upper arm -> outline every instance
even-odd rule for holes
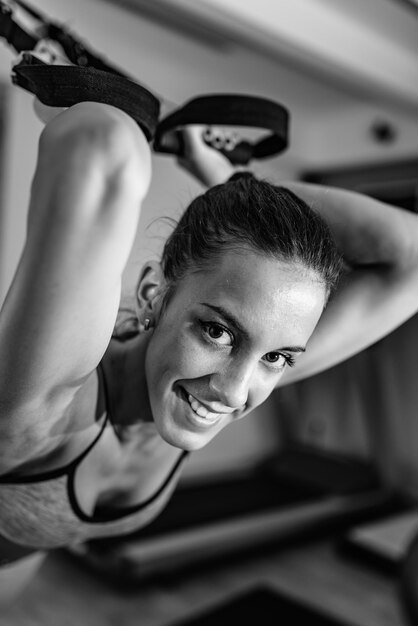
[[[279,383],[279,386],[295,382],[323,371],[353,356],[374,343],[397,328],[418,311],[418,257],[408,265],[395,268],[375,268],[371,266],[353,270],[342,278],[340,286],[324,311],[308,343],[306,351],[298,360],[295,367],[286,371]]]
[[[140,130],[132,120],[112,107],[83,102],[54,119],[41,136],[37,167],[32,184],[26,243],[12,284],[0,314],[0,418],[2,429],[17,428],[12,419],[14,415],[22,416],[27,408],[28,419],[35,423],[41,406],[46,417],[54,413],[47,410],[48,403],[64,407],[101,359],[110,339],[119,303],[121,278],[135,235],[141,202],[149,184],[150,172],[149,148]],[[22,423],[22,432],[30,425]]]

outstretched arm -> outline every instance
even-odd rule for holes
[[[141,202],[147,191],[150,179],[150,151],[146,140],[136,123],[124,113],[114,107],[90,102],[77,104],[60,114],[47,124],[40,138],[37,167],[32,184],[26,241],[20,262],[0,316],[0,471],[5,471],[43,449],[53,431],[56,435],[68,418],[67,410],[77,392],[98,364],[109,343],[119,303],[121,278],[133,242],[140,213]]]
[[[343,277],[336,293],[326,308],[309,342],[306,353],[299,358],[296,367],[286,371],[280,381],[280,385],[288,384],[320,372],[354,355],[392,331],[418,312],[418,215],[389,205],[359,193],[300,182],[282,182],[282,186],[289,188],[320,214],[330,228],[347,265],[347,271]],[[196,127],[185,131],[188,163],[188,169],[203,183],[214,185],[225,182],[235,170],[231,164],[218,152],[204,145],[201,136],[202,128]]]

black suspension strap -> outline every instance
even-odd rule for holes
[[[19,52],[23,50],[30,50],[34,48],[39,38],[29,33],[13,20],[13,12],[8,6],[3,3],[0,3],[0,37],[4,38],[5,40]]]
[[[15,50],[22,53],[20,61],[12,67],[12,82],[35,95],[44,104],[50,106],[67,107],[82,101],[94,101],[109,104],[119,108],[135,119],[149,141],[153,139],[158,122],[160,110],[160,100],[142,85],[129,78],[125,74],[92,51],[82,42],[61,25],[50,21],[22,0],[15,0],[16,4],[28,13],[35,20],[37,34],[28,34],[25,38],[25,31],[14,18],[13,12],[4,2],[0,2],[0,33]],[[51,65],[36,57],[36,48],[40,42],[51,40],[60,45],[69,62],[64,65]]]
[[[12,79],[13,83],[34,94],[44,105],[66,107],[87,100],[110,104],[121,109],[133,117],[142,129],[156,153],[182,155],[184,147],[180,130],[187,125],[198,124],[208,127],[203,137],[207,143],[221,152],[234,164],[248,164],[250,160],[267,158],[284,151],[288,146],[289,112],[284,106],[266,98],[239,94],[213,94],[196,97],[160,120],[161,99],[92,50],[65,27],[48,19],[23,0],[13,0],[14,4],[29,15],[34,22],[33,32],[29,32],[15,17],[12,9],[4,0],[0,0],[0,34],[17,52],[21,53],[21,59],[12,67]],[[41,42],[56,42],[62,50],[63,63],[47,63],[38,57],[35,51]],[[251,129],[263,129],[267,132],[258,140],[241,139],[236,132],[221,136],[211,129],[212,125],[220,127],[241,127],[247,127]]]
[[[157,126],[160,106],[159,100],[145,88],[123,76],[91,67],[80,67],[73,65],[49,65],[29,53],[24,53],[22,61],[14,66],[12,79],[15,84],[33,93],[44,104],[49,106],[68,107],[83,101],[93,101],[112,105],[124,111],[132,117],[142,129],[149,142],[152,140]]]
[[[4,8],[5,16],[4,24],[6,30],[10,31],[9,38],[6,38],[9,44],[13,46],[18,52],[33,50],[40,39],[48,39],[59,43],[71,63],[78,66],[85,67],[89,66],[101,70],[123,76],[127,76],[124,72],[112,65],[103,57],[94,52],[81,40],[73,35],[68,29],[57,22],[48,19],[38,11],[22,0],[13,0],[14,4],[23,9],[30,17],[34,19],[37,26],[38,37],[30,36],[31,41],[24,41],[20,32],[17,38],[14,29],[24,32],[22,28],[13,18],[13,11],[1,0],[0,7]]]
[[[280,153],[287,147],[288,137],[288,123],[289,115],[287,109],[281,105],[265,98],[243,95],[216,94],[198,97],[191,100],[182,107],[166,117],[159,123],[154,140],[154,149],[159,152],[181,155],[183,148],[181,133],[178,129],[188,124],[220,125],[259,128],[266,130],[267,134],[260,139],[252,142],[245,140],[216,146],[216,137],[207,136],[207,142],[214,146],[234,163],[243,165],[254,159],[261,159]]]

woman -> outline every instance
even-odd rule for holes
[[[50,549],[65,546],[75,549],[87,540],[124,534],[147,524],[159,513],[172,493],[187,454],[204,446],[224,428],[250,412],[278,386],[314,374],[356,353],[399,325],[418,310],[418,217],[354,193],[299,184],[279,188],[246,175],[231,177],[232,169],[225,158],[201,142],[199,127],[185,133],[186,157],[181,163],[212,188],[192,203],[166,244],[161,263],[150,262],[142,270],[136,294],[138,333],[123,342],[112,337],[120,299],[121,277],[130,252],[151,173],[149,147],[140,129],[126,114],[110,106],[88,102],[71,107],[48,122],[40,138],[38,160],[31,190],[26,246],[0,316],[0,575],[0,596],[5,603],[20,591]],[[343,279],[327,306],[341,270],[341,251],[345,262]]]

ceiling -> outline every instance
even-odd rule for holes
[[[418,106],[418,5],[414,0],[244,0],[144,0],[107,0],[143,15],[180,32],[187,37],[196,37],[203,43],[226,48],[236,43],[257,49],[261,53],[275,57],[278,62],[295,64],[303,71],[323,76],[360,93],[379,93],[382,99],[415,110]]]
[[[291,111],[291,143],[285,154],[279,156],[281,165],[296,170],[418,159],[418,7],[415,0],[71,0],[32,0],[32,4],[52,19],[63,22],[98,51],[123,68],[162,99],[164,112],[197,95],[213,92],[250,93],[271,98],[285,105]],[[10,74],[10,57],[5,53],[1,60],[0,70],[7,81]]]

